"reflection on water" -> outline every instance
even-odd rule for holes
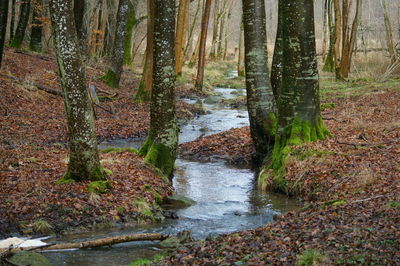
[[[221,234],[258,227],[272,221],[273,216],[278,213],[294,210],[299,207],[298,202],[279,194],[263,194],[258,192],[255,185],[256,180],[254,171],[250,169],[240,169],[228,166],[221,162],[200,163],[178,159],[176,163],[176,171],[174,181],[174,186],[176,193],[194,199],[197,203],[189,208],[178,210],[177,213],[180,218],[176,220],[167,220],[161,224],[145,226],[132,229],[116,229],[105,231],[92,232],[88,234],[73,235],[59,240],[62,241],[83,240],[100,237],[145,232],[159,232],[165,234],[175,234],[183,230],[191,230],[195,239],[203,239],[210,235],[215,236]],[[56,265],[126,265],[138,258],[151,257],[159,251],[157,243],[151,242],[135,242],[115,245],[111,248],[107,247],[85,250],[79,250],[56,252],[49,252],[44,254]],[[233,128],[248,125],[248,116],[247,111],[239,110],[231,110],[217,104],[211,105],[204,104],[205,109],[210,113],[194,119],[181,128],[180,143],[194,140],[201,135],[209,135]],[[102,143],[99,148],[116,147],[130,147],[139,148],[143,141],[121,140]],[[232,89],[216,89],[220,99],[232,98]]]

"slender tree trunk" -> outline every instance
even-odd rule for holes
[[[15,18],[15,12],[16,0],[12,0],[11,3],[12,3],[11,8],[11,16],[9,30],[9,42],[11,42],[11,41],[14,37]]]
[[[279,99],[280,91],[280,87],[282,80],[282,74],[283,62],[282,64],[283,59],[282,55],[283,53],[282,49],[283,33],[283,20],[284,16],[283,11],[283,4],[278,4],[278,22],[274,50],[272,62],[271,73],[271,84],[276,101]]]
[[[387,11],[387,1],[385,0],[381,0],[381,2],[384,14],[384,20],[386,37],[386,41],[389,53],[391,60],[391,64],[393,64],[397,61],[396,57],[396,53],[394,47],[393,39],[392,28],[388,12]]]
[[[42,48],[42,29],[43,27],[41,19],[43,16],[43,8],[44,10],[43,1],[41,0],[34,0],[32,1],[33,7],[32,14],[32,24],[31,31],[30,48],[31,50],[37,52],[41,52]]]
[[[190,26],[187,43],[185,47],[184,54],[184,58],[188,58],[188,55],[192,46],[193,42],[194,30],[197,24],[198,17],[201,7],[202,0],[198,0],[197,3],[196,9],[191,26]]]
[[[94,119],[92,106],[89,97],[85,82],[85,69],[82,62],[74,20],[73,14],[72,1],[58,0],[51,0],[50,7],[53,33],[60,78],[62,87],[67,119],[70,152],[69,155],[69,162],[67,174],[64,176],[64,180],[103,180],[104,176],[100,164],[96,140]]]
[[[334,72],[335,68],[334,61],[334,52],[335,38],[334,33],[335,35],[335,30],[333,22],[332,0],[327,0],[327,25],[329,37],[329,42],[327,55],[325,59],[323,70],[329,72]]]
[[[324,0],[324,4],[322,13],[323,15],[323,19],[322,38],[322,56],[323,60],[325,60],[327,55],[327,45],[328,41],[327,40],[329,36],[328,34],[329,29],[328,24],[328,18],[327,20],[328,14],[328,10],[329,0]]]
[[[142,102],[149,101],[151,98],[153,82],[152,76],[153,74],[153,53],[154,31],[154,11],[155,5],[154,0],[148,0],[148,6],[147,10],[148,14],[147,33],[147,37],[146,54],[143,72],[142,78],[137,92],[134,99],[138,102]]]
[[[117,88],[119,87],[119,85],[123,69],[124,59],[124,47],[126,38],[127,28],[127,21],[129,10],[129,0],[120,0],[118,7],[116,28],[114,42],[114,47],[112,55],[111,63],[111,67],[108,72],[103,78],[110,87]]]
[[[217,46],[216,51],[217,49],[216,58],[218,60],[222,59],[223,55],[223,41],[226,25],[226,16],[227,0],[225,0],[223,4],[220,9],[219,20],[219,31],[218,38],[216,46]]]
[[[193,67],[195,65],[196,61],[198,58],[200,47],[201,39],[201,35],[199,35],[196,42],[195,48],[192,53],[192,55],[189,61],[189,67]]]
[[[314,141],[325,138],[330,135],[322,120],[320,112],[319,85],[315,41],[314,18],[314,1],[310,0],[280,0],[278,5],[281,5],[283,18],[277,21],[282,24],[282,82],[280,88],[280,95],[277,105],[279,113],[279,127],[275,141],[272,164],[268,166],[260,173],[259,184],[263,190],[267,188],[285,192],[289,194],[293,193],[293,188],[288,187],[284,178],[286,157],[290,154],[291,147],[305,142]]]
[[[186,32],[187,24],[187,18],[189,11],[189,0],[180,0],[177,19],[176,30],[175,49],[176,49],[175,53],[176,57],[176,72],[177,76],[181,76],[182,74],[182,70],[184,62],[184,46],[187,30]]]
[[[214,0],[214,4],[213,23],[213,28],[212,41],[210,51],[210,60],[215,60],[216,58],[216,46],[218,35],[218,31],[219,13],[219,8],[220,0]]]
[[[245,62],[246,76],[247,104],[249,116],[251,134],[256,151],[256,161],[261,163],[265,156],[271,153],[274,141],[276,128],[276,117],[274,113],[274,108],[275,102],[272,89],[268,75],[268,57],[266,33],[266,20],[264,0],[243,0],[242,4],[243,10],[244,39],[245,47]]]
[[[76,29],[79,41],[82,46],[85,42],[86,38],[86,33],[84,25],[84,19],[86,8],[86,0],[74,0],[74,16]]]
[[[141,20],[137,19],[136,14],[137,10],[138,0],[134,0],[134,1],[129,2],[129,10],[126,29],[126,36],[124,46],[124,64],[127,65],[132,65],[133,60],[132,56],[133,38],[133,33],[136,28],[138,24]]]
[[[155,0],[154,46],[154,56],[153,89],[151,101],[151,118],[149,135],[144,145],[141,149],[141,153],[145,155],[145,161],[160,169],[165,176],[172,177],[178,143],[178,134],[179,130],[176,122],[175,113],[174,95],[175,79],[175,21],[175,0]]]
[[[240,34],[239,38],[238,57],[238,61],[237,68],[238,76],[242,76],[241,77],[245,76],[244,61],[244,36],[243,23],[240,24],[240,29],[239,34]]]
[[[212,2],[212,0],[206,0],[205,5],[202,21],[200,39],[199,53],[198,60],[198,66],[195,87],[197,90],[202,91],[204,78],[204,77],[205,55],[206,51],[207,33],[210,15],[210,11]]]
[[[30,0],[24,0],[21,5],[20,8],[20,15],[16,31],[13,39],[11,40],[10,45],[11,47],[20,48],[21,48],[25,36],[25,32],[28,24],[29,16],[30,12],[31,2]]]
[[[0,69],[2,63],[3,53],[5,41],[7,27],[8,11],[9,2],[8,0],[6,1],[2,1],[0,4]]]
[[[342,30],[341,21],[341,15],[340,4],[339,0],[333,0],[334,12],[335,16],[334,37],[334,44],[335,42],[334,48],[334,52],[335,70],[336,78],[338,79],[342,79],[340,74],[341,58],[341,51],[340,47],[341,41],[341,28]]]

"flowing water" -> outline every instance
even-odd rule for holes
[[[185,160],[178,158],[176,165],[177,170],[173,182],[176,193],[191,198],[197,203],[189,208],[177,210],[178,219],[168,219],[160,224],[140,227],[133,229],[116,229],[85,234],[71,235],[59,241],[79,241],[101,237],[144,232],[156,232],[173,235],[183,230],[191,230],[195,239],[202,239],[211,236],[258,227],[266,223],[271,222],[274,215],[279,213],[297,209],[300,205],[294,200],[278,194],[264,194],[257,191],[255,184],[255,172],[250,169],[242,169],[228,166],[222,161],[204,163]],[[136,242],[115,245],[111,248],[106,247],[84,250],[74,250],[43,253],[56,265],[126,265],[138,258],[148,258],[160,251],[157,242]],[[233,110],[218,104],[203,104],[207,114],[197,117],[181,127],[180,143],[192,141],[200,136],[213,134],[233,128],[248,125],[248,115],[246,110]],[[121,140],[101,144],[100,148],[113,147],[139,147],[142,142]],[[236,90],[218,88],[214,90],[218,93],[217,100],[236,98],[232,93]],[[188,103],[194,103],[194,100],[187,100]]]

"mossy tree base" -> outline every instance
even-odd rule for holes
[[[322,140],[332,136],[331,134],[322,121],[321,117],[318,117],[314,123],[310,121],[303,121],[299,118],[295,118],[292,123],[288,125],[284,128],[276,135],[274,148],[271,161],[270,161],[259,174],[258,184],[260,189],[264,191],[271,190],[284,193],[290,195],[294,195],[298,193],[298,188],[290,186],[285,178],[286,170],[286,159],[293,151],[292,147],[313,141]]]
[[[168,147],[162,144],[155,141],[149,136],[142,148],[140,149],[139,154],[145,157],[144,162],[152,165],[160,170],[162,174],[168,177],[172,177],[174,169],[175,159],[176,161],[176,156],[175,152]]]
[[[95,181],[103,181],[105,180],[107,175],[108,175],[106,170],[100,167],[98,168],[97,168],[93,171],[89,173],[89,171],[86,175],[76,174],[72,173],[70,169],[67,170],[67,172],[62,178],[55,182],[57,184],[70,184],[76,181],[82,181],[86,180]]]
[[[113,88],[119,88],[119,86],[116,74],[115,73],[112,69],[109,69],[106,75],[103,76],[99,79],[101,79],[109,86]]]

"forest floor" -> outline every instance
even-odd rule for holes
[[[400,153],[400,126],[399,119],[400,79],[379,83],[361,79],[350,82],[337,82],[325,77],[322,83],[323,119],[335,137],[326,140],[300,146],[291,154],[286,167],[288,186],[299,190],[298,197],[304,201],[305,206],[302,210],[279,215],[274,223],[252,230],[226,235],[186,245],[176,251],[159,264],[252,264],[292,264],[300,260],[312,259],[322,264],[367,264],[390,265],[400,264]],[[40,90],[34,84],[60,91],[54,58],[18,52],[12,49],[6,49],[0,79],[0,237],[19,231],[25,233],[58,233],[72,228],[95,229],[104,225],[145,222],[159,219],[162,213],[156,204],[160,198],[173,192],[170,182],[157,176],[156,171],[143,163],[143,158],[128,150],[101,154],[102,165],[113,172],[110,178],[112,189],[102,194],[88,192],[86,182],[64,185],[53,184],[66,172],[68,154],[66,128],[62,98]],[[87,72],[88,83],[96,86],[104,100],[101,105],[104,109],[96,108],[98,138],[102,141],[116,139],[143,139],[149,126],[149,105],[136,103],[132,101],[140,76],[131,71],[124,73],[121,88],[117,90],[110,89],[98,79],[107,70],[100,65],[91,64]],[[219,157],[234,165],[250,163],[253,152],[248,126],[205,137],[180,146],[180,156],[205,161]],[[215,86],[236,88],[241,81],[221,79],[220,71],[214,71],[211,63],[205,83],[208,88]],[[180,121],[190,118],[202,111],[177,100],[177,111]],[[192,72],[179,81],[177,96],[191,95],[186,86],[191,82]],[[222,81],[219,85],[212,82],[218,79]]]
[[[55,58],[47,55],[37,55],[11,49],[6,49],[0,77],[0,238],[16,232],[27,234],[35,233],[46,234],[53,232],[58,233],[72,229],[76,231],[129,223],[146,223],[162,218],[162,212],[158,206],[161,198],[174,193],[170,181],[160,178],[155,170],[144,164],[143,158],[128,150],[100,154],[102,165],[113,173],[108,177],[113,189],[101,194],[87,191],[88,182],[81,182],[70,184],[54,184],[65,174],[68,160],[67,132],[62,98],[37,88],[38,87],[60,92]],[[135,103],[133,99],[140,77],[131,71],[124,72],[119,90],[109,88],[99,78],[107,70],[101,68],[101,64],[91,64],[87,71],[88,83],[97,87],[99,98],[107,100],[100,103],[103,108],[95,108],[97,133],[99,141],[118,139],[143,140],[149,127],[149,113],[150,107],[148,103]],[[181,122],[191,118],[202,110],[177,100],[177,117]],[[177,95],[188,95],[188,90],[182,87],[177,89]]]
[[[324,141],[305,144],[296,148],[288,159],[286,167],[288,187],[298,190],[298,197],[304,201],[305,207],[299,211],[287,213],[277,216],[274,223],[252,230],[230,234],[184,246],[159,263],[179,265],[243,265],[291,265],[297,263],[301,265],[359,264],[372,265],[400,265],[400,259],[400,106],[400,79],[378,83],[364,80],[354,80],[350,82],[337,82],[325,77],[322,81],[322,114],[326,124],[334,136]],[[206,160],[211,155],[227,158],[227,162],[235,164],[239,160],[250,161],[253,152],[248,126],[206,137],[181,146],[181,154],[187,157]]]

